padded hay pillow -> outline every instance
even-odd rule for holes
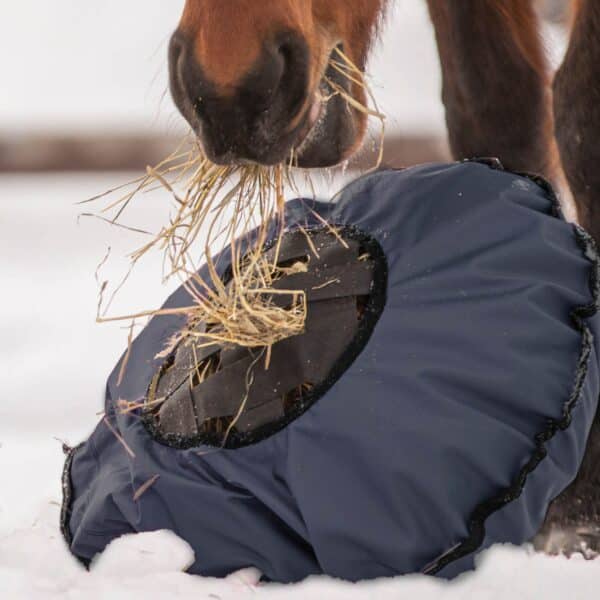
[[[240,403],[239,371],[218,372],[171,403],[163,413],[122,413],[118,400],[146,400],[168,383],[182,357],[156,357],[184,324],[181,316],[155,317],[133,343],[121,384],[117,385],[120,363],[107,381],[106,421],[101,422],[87,442],[69,451],[64,474],[63,532],[72,552],[86,563],[121,534],[169,528],[190,543],[197,555],[190,572],[218,577],[248,566],[258,567],[270,581],[290,582],[321,573],[352,580],[419,572],[451,577],[472,567],[476,553],[498,542],[524,543],[537,533],[551,501],[576,477],[599,395],[598,349],[596,343],[597,266],[593,243],[584,231],[563,221],[550,188],[540,181],[502,171],[496,162],[471,162],[374,173],[349,185],[332,204],[293,201],[287,205],[288,258],[303,254],[293,240],[299,225],[328,246],[321,218],[338,228],[350,255],[325,249],[315,271],[304,274],[309,303],[306,335],[272,358],[288,385],[301,390],[291,397],[280,378],[269,396],[269,380],[255,383],[268,398],[248,397],[249,406],[221,448],[215,416],[231,414],[231,398]],[[182,287],[166,302],[168,307],[187,306],[191,299]],[[308,350],[324,360],[305,371]],[[244,355],[221,348],[231,366]],[[319,311],[332,302],[331,327]]]

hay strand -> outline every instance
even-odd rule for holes
[[[306,300],[304,292],[274,289],[275,282],[287,273],[277,265],[281,242],[285,227],[284,214],[285,188],[298,189],[295,181],[297,157],[293,150],[285,163],[273,166],[250,164],[221,166],[208,160],[196,140],[188,137],[166,158],[127,185],[121,185],[86,201],[93,202],[119,193],[95,216],[110,224],[141,234],[149,235],[150,239],[130,253],[130,269],[104,304],[106,284],[102,283],[97,316],[98,323],[168,315],[186,315],[188,325],[170,343],[169,350],[188,337],[200,346],[217,343],[267,349],[282,339],[303,333],[306,316]],[[163,254],[163,282],[175,277],[182,281],[190,297],[189,305],[176,309],[143,310],[133,314],[114,317],[106,316],[109,307],[139,261],[154,250]],[[335,48],[328,66],[353,85],[365,90],[373,108],[361,103],[340,84],[328,77],[323,80],[331,95],[323,100],[340,95],[350,108],[382,122],[381,143],[376,167],[380,164],[383,154],[384,119],[360,70],[340,48]],[[173,209],[168,221],[156,234],[121,222],[125,210],[137,196],[158,188],[166,190],[173,200]],[[199,239],[204,239],[203,251],[206,267],[204,274],[200,274],[196,264],[201,254],[196,246]],[[314,212],[321,222],[344,244],[336,230]],[[230,247],[216,259],[212,258],[214,250],[223,248],[227,243]],[[224,281],[223,262],[231,264],[229,278]],[[306,231],[301,228],[316,256],[318,252]],[[275,295],[287,297],[285,302],[274,302]],[[265,251],[268,245],[275,247],[270,257]],[[207,326],[201,330],[196,326],[202,322]],[[268,366],[270,354],[267,350],[265,362]]]

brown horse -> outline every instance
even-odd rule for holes
[[[363,86],[340,76],[330,65],[330,58],[339,47],[362,71],[386,8],[387,0],[186,0],[183,16],[170,45],[171,88],[176,104],[197,134],[207,155],[217,163],[250,161],[265,164],[281,162],[294,150],[300,167],[330,166],[348,158],[360,145],[366,129],[366,116],[339,95],[330,97],[329,78],[360,102],[365,103]],[[594,135],[600,135],[600,0],[577,1],[570,47],[552,85],[534,9],[530,0],[427,0],[435,29],[443,73],[443,96],[451,148],[456,159],[496,155],[508,169],[541,173],[551,178],[558,176],[560,158],[582,222],[600,242],[600,146]],[[554,501],[535,545],[548,551],[571,553],[587,547],[600,553],[600,420],[597,416],[579,476],[567,490]]]

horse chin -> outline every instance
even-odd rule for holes
[[[319,91],[314,96],[320,99],[315,102],[309,112],[305,129],[300,135],[294,147],[294,155],[298,166],[304,168],[321,168],[334,166],[348,159],[359,148],[366,126],[366,118],[365,114],[350,107],[342,95],[334,93],[327,81],[333,81],[349,95],[352,94],[350,81],[339,74],[336,70],[329,66],[325,71],[319,87]]]
[[[348,110],[346,102],[339,96],[330,99],[322,105],[320,115],[305,137],[294,149],[295,163],[299,167],[308,169],[332,167],[348,159],[359,145],[361,138],[360,132],[363,128],[362,124],[356,121],[360,118],[356,116],[353,111]]]
[[[207,157],[217,164],[229,165],[236,164],[259,164],[267,166],[283,163],[287,163],[303,169],[312,169],[333,167],[349,159],[360,145],[366,124],[363,114],[349,108],[345,99],[341,96],[332,96],[325,100],[317,100],[307,112],[304,122],[293,135],[293,141],[280,140],[274,145],[276,149],[269,156],[255,157],[241,157],[232,152],[217,158],[205,145],[201,122],[192,116],[188,121]],[[321,93],[316,96],[320,98],[326,97]]]

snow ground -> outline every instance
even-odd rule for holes
[[[181,598],[223,600],[247,598],[316,600],[418,598],[424,600],[456,600],[475,597],[479,600],[588,599],[600,580],[600,563],[532,555],[527,548],[496,547],[482,556],[480,569],[451,583],[415,576],[352,585],[327,578],[314,578],[296,586],[252,585],[257,575],[250,570],[221,581],[189,576],[182,572],[192,559],[190,548],[170,533],[162,532],[118,540],[94,565],[91,574],[83,570],[69,554],[59,533],[60,474],[64,463],[59,438],[75,445],[89,434],[99,416],[105,379],[124,347],[127,333],[118,325],[96,325],[94,321],[97,292],[94,270],[110,244],[115,258],[131,247],[132,238],[93,220],[75,221],[80,210],[74,203],[120,182],[124,175],[57,175],[49,176],[0,176],[0,292],[0,366],[0,598],[33,600],[58,598],[99,600]],[[132,306],[139,290],[144,289],[144,307],[159,305],[169,291],[154,284],[158,258],[141,267],[118,309]],[[163,195],[157,194],[144,201],[143,214],[151,224],[161,211]],[[110,278],[123,265],[116,263],[101,274]]]

